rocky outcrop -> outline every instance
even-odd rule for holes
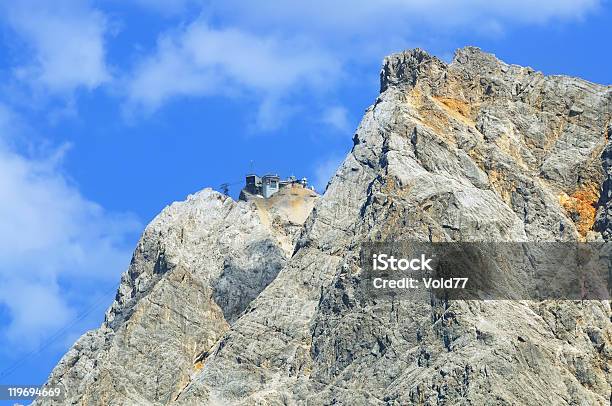
[[[602,233],[607,240],[612,239],[612,140],[609,139],[612,135],[612,121],[609,121],[605,134],[608,141],[601,156],[604,180],[601,190],[601,194],[598,203],[598,207],[596,229]]]
[[[189,377],[202,365],[201,360],[257,295],[275,278],[291,253],[282,247],[295,236],[284,234],[286,228],[275,228],[263,221],[254,203],[237,202],[210,189],[206,189],[168,207],[149,224],[139,242],[127,272],[123,274],[115,301],[107,312],[104,324],[97,330],[85,334],[63,358],[50,377],[49,384],[63,384],[69,397],[58,404],[165,404],[171,402],[189,382]],[[289,223],[290,219],[283,217],[281,212],[275,219],[278,224]]]
[[[360,244],[372,240],[416,239],[426,241],[552,241],[602,238],[592,227],[603,175],[600,156],[606,143],[604,131],[610,116],[610,89],[567,77],[547,77],[528,68],[508,65],[474,48],[460,50],[450,65],[417,50],[387,57],[382,72],[381,95],[368,110],[354,137],[354,146],[312,214],[292,259],[204,360],[204,365],[178,399],[186,405],[201,399],[211,404],[565,404],[608,404],[610,382],[610,302],[532,302],[492,301],[482,302],[378,301],[359,295],[355,288],[360,277],[358,257]]]
[[[156,225],[148,227],[103,328],[82,338],[56,368],[51,378],[67,384],[73,400],[107,404],[393,404],[528,404],[608,404],[610,399],[612,344],[610,301],[508,301],[378,300],[357,290],[361,276],[359,250],[366,241],[588,241],[609,239],[610,186],[608,132],[612,109],[612,89],[574,78],[544,75],[529,68],[506,64],[476,48],[464,48],[448,64],[417,49],[386,57],[381,74],[381,94],[367,111],[353,138],[354,146],[300,230],[289,260],[278,254],[278,262],[262,263],[261,248],[247,248],[273,239],[270,230],[253,211],[208,192],[204,204],[221,208],[202,217],[191,213],[190,242],[171,256],[158,247]],[[243,302],[231,290],[241,288],[244,278],[230,278],[220,296],[211,291],[222,274],[221,258],[235,257],[232,274],[262,273],[261,280]],[[201,234],[224,227],[230,230],[231,239]],[[176,218],[161,222],[177,236],[170,241],[180,241]],[[168,330],[165,324],[179,321],[181,327]],[[269,252],[278,252],[279,245],[269,242]],[[171,360],[165,375],[162,360]],[[246,232],[245,223],[260,231]],[[180,372],[170,378],[170,368]]]
[[[302,230],[304,223],[311,212],[319,196],[315,191],[299,185],[291,185],[286,187],[282,187],[278,192],[269,198],[265,199],[258,195],[253,195],[244,190],[240,193],[240,199],[254,204],[263,223],[274,230],[276,235],[280,238],[282,246],[286,251],[292,253],[295,247],[296,242]]]

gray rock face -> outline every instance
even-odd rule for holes
[[[475,48],[464,48],[449,65],[418,49],[386,57],[381,74],[381,94],[367,111],[354,137],[354,146],[300,230],[290,251],[273,235],[294,228],[272,227],[245,204],[236,204],[209,191],[166,210],[146,230],[103,327],[82,337],[56,368],[49,381],[66,384],[71,402],[79,404],[263,404],[437,405],[454,404],[537,405],[548,404],[607,405],[610,400],[612,345],[610,301],[380,301],[358,293],[360,246],[367,241],[419,240],[424,241],[576,241],[609,240],[612,229],[610,149],[611,88],[568,77],[543,75],[528,68],[506,64]],[[209,232],[227,229],[229,235]]]
[[[101,328],[82,336],[51,374],[49,384],[63,384],[67,389],[68,398],[60,404],[165,404],[171,402],[189,381],[189,377],[201,366],[200,360],[266,285],[270,283],[285,264],[289,253],[283,250],[283,242],[295,236],[283,234],[284,229],[274,229],[264,222],[253,203],[237,202],[208,188],[181,202],[170,205],[149,224],[139,242],[128,270],[124,273],[114,302],[106,314],[105,321]],[[316,198],[304,202],[304,210],[310,210]],[[279,215],[276,222],[281,223],[290,221]]]

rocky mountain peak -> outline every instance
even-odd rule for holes
[[[385,57],[383,61],[383,65],[380,74],[380,92],[382,93],[391,86],[398,86],[403,84],[414,85],[418,77],[428,70],[431,65],[436,65],[445,66],[446,64],[442,61],[419,48],[415,48],[401,52]]]
[[[166,209],[146,228],[103,327],[82,337],[56,367],[48,383],[66,386],[71,404],[354,404],[609,404],[611,382],[612,334],[610,301],[433,300],[379,300],[360,293],[360,250],[366,242],[412,241],[433,242],[608,241],[612,216],[609,133],[612,107],[611,88],[564,76],[547,76],[532,69],[506,64],[473,46],[459,50],[449,65],[417,48],[386,57],[381,72],[381,93],[367,110],[354,136],[354,145],[321,198],[306,199],[299,208],[280,202],[236,202],[209,189]]]

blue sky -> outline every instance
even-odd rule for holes
[[[119,0],[0,1],[0,371],[20,362],[11,374],[0,376],[0,383],[42,383],[54,365],[77,336],[100,323],[141,230],[166,205],[204,187],[241,181],[252,165],[256,171],[308,177],[320,190],[350,147],[352,134],[363,112],[376,97],[381,59],[389,53],[419,46],[448,61],[456,48],[474,44],[511,63],[529,65],[548,74],[567,74],[610,85],[612,11],[607,2],[595,0],[487,1],[398,0],[281,2],[277,1]]]

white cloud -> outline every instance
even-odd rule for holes
[[[286,96],[300,89],[318,90],[339,76],[340,70],[338,61],[326,52],[301,39],[283,39],[273,36],[257,35],[235,28],[212,29],[203,19],[199,19],[183,29],[162,35],[159,39],[155,52],[140,63],[129,78],[127,88],[129,108],[139,107],[152,112],[168,100],[178,96],[209,96],[213,95],[236,96],[255,96],[260,100],[258,120],[264,122],[267,128],[272,122],[283,117],[275,117],[276,112],[281,116],[289,110]]]
[[[266,95],[261,101],[256,112],[253,125],[255,131],[272,131],[281,127],[289,121],[290,117],[294,116],[300,109],[297,105],[286,101],[276,96]]]
[[[544,23],[553,20],[574,20],[597,8],[600,0],[548,0],[535,3],[529,0],[469,0],[462,2],[446,0],[402,0],[358,1],[340,0],[331,2],[320,0],[293,2],[273,0],[226,0],[207,3],[203,8],[203,14],[192,23],[160,36],[155,50],[146,56],[126,78],[128,112],[138,108],[151,112],[173,98],[211,96],[254,96],[258,100],[256,118],[261,128],[274,128],[295,109],[290,97],[301,90],[323,90],[333,92],[341,82],[344,69],[376,63],[386,54],[417,45],[428,47],[432,36],[454,35],[456,30],[478,31],[499,35],[509,26]],[[195,0],[172,2],[161,0],[138,0],[140,5],[156,10],[176,13],[200,2]],[[324,121],[339,128],[347,128],[342,110],[329,110]]]
[[[99,285],[115,283],[120,273],[128,265],[131,248],[126,246],[125,239],[140,228],[133,216],[109,213],[97,204],[84,198],[62,172],[61,160],[67,148],[58,148],[39,157],[25,156],[10,145],[13,138],[10,132],[17,131],[16,118],[0,105],[0,222],[2,229],[0,236],[0,304],[8,309],[11,321],[9,326],[3,326],[0,339],[16,346],[32,346],[76,314],[70,298],[75,296],[83,298],[99,289]]]
[[[320,193],[322,193],[342,162],[344,157],[337,156],[333,156],[321,161],[316,165],[315,170],[315,174],[314,185],[316,189]]]
[[[322,116],[322,121],[326,124],[341,132],[346,133],[351,131],[351,124],[348,117],[348,111],[345,107],[341,106],[332,106],[325,109]]]
[[[535,2],[531,0],[381,0],[377,1],[363,0],[339,0],[333,1],[319,0],[292,2],[273,0],[226,0],[213,3],[209,12],[222,17],[225,23],[256,32],[274,32],[284,36],[299,35],[307,37],[339,57],[346,64],[361,64],[369,59],[379,60],[387,54],[418,46],[427,48],[431,45],[441,46],[447,38],[455,36],[461,31],[488,36],[502,34],[506,31],[528,25],[578,20],[599,7],[601,0],[543,0]]]
[[[47,1],[43,0],[21,0],[2,4],[0,8],[4,19],[26,46],[27,62],[14,68],[17,78],[30,84],[39,85],[52,92],[69,92],[79,87],[91,89],[109,81],[111,77],[105,59],[105,45],[104,40],[108,27],[107,21],[103,13],[91,7],[88,1],[70,0]]]
[[[372,36],[382,34],[386,36],[390,33],[415,33],[414,27],[425,25],[441,29],[461,26],[470,29],[484,21],[497,20],[509,23],[542,23],[554,19],[576,19],[597,8],[601,0],[543,0],[536,2],[529,0],[467,0],[463,1],[449,0],[338,0],[331,2],[324,0],[317,0],[297,2],[286,2],[275,0],[226,0],[215,3],[215,9],[233,23],[246,27],[308,31],[315,35],[318,33],[326,36],[331,32],[343,38],[364,34]]]
[[[0,295],[10,312],[12,321],[10,326],[4,332],[2,339],[9,342],[14,351],[18,346],[22,349],[33,347],[43,339],[47,338],[61,326],[68,324],[76,315],[75,311],[62,300],[63,291],[55,284],[30,282],[26,283],[22,281],[13,279],[8,281],[4,280],[0,291]]]

